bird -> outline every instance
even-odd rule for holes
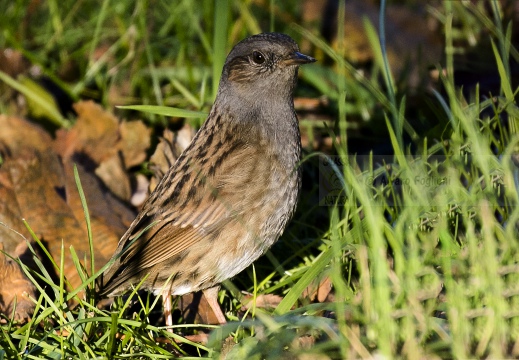
[[[139,213],[119,242],[115,253],[101,277],[100,295],[110,297],[121,295],[138,284],[144,289],[162,296],[167,327],[172,325],[171,297],[202,291],[220,324],[227,323],[217,299],[220,284],[241,272],[267,251],[280,237],[295,211],[301,187],[301,141],[298,122],[293,103],[293,93],[296,86],[299,66],[316,61],[313,57],[301,53],[297,44],[290,36],[279,33],[261,33],[244,39],[235,45],[228,55],[224,64],[215,101],[207,118],[190,143],[166,173],[144,204]]]

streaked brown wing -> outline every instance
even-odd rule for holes
[[[144,207],[141,213],[121,240],[117,252],[129,247],[124,253],[105,274],[104,293],[109,294],[127,281],[130,284],[136,282],[133,277],[156,265],[169,259],[205,240],[213,233],[219,233],[231,223],[235,226],[246,226],[245,214],[251,211],[250,200],[258,197],[257,191],[261,192],[269,175],[269,160],[265,154],[261,154],[264,147],[253,146],[245,144],[239,148],[234,147],[232,157],[226,155],[225,148],[221,148],[206,161],[203,169],[198,166],[200,159],[190,165],[189,175],[177,173],[173,178],[169,172],[170,180],[166,179],[157,189],[158,193],[154,193]],[[133,239],[147,226],[154,222],[158,222],[132,243]]]

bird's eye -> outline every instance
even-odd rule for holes
[[[262,53],[258,51],[254,51],[252,54],[252,60],[257,64],[261,64],[265,62],[265,58],[263,54]]]

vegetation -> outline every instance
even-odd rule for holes
[[[176,1],[92,2],[51,0],[33,9],[29,1],[4,2],[0,7],[3,17],[0,47],[17,49],[70,99],[93,98],[104,106],[144,104],[207,112],[214,97],[222,65],[230,46],[249,34],[272,30],[289,33],[300,42],[305,41],[320,57],[319,61],[302,69],[298,96],[325,96],[331,104],[320,115],[333,117],[332,123],[300,118],[305,134],[332,138],[332,147],[321,152],[308,148],[303,162],[305,187],[296,218],[279,243],[252,267],[225,285],[219,296],[224,310],[233,321],[223,327],[178,323],[171,334],[150,318],[161,302],[145,296],[117,299],[112,310],[97,309],[92,284],[96,274],[75,257],[83,285],[68,290],[59,258],[52,261],[60,280],[57,284],[41,260],[36,258],[37,271],[20,264],[41,292],[32,321],[21,325],[9,319],[0,328],[0,359],[185,358],[272,359],[340,359],[378,356],[411,358],[499,358],[519,356],[519,170],[517,161],[519,114],[510,63],[519,61],[519,54],[512,44],[513,24],[505,21],[503,4],[497,1],[451,2],[428,8],[440,24],[445,40],[445,58],[436,89],[420,103],[400,79],[394,79],[385,51],[373,26],[366,21],[366,31],[375,57],[368,72],[360,72],[344,57],[343,2],[339,2],[337,40],[333,46],[309,28],[295,25],[301,21],[299,2],[207,1]],[[69,126],[75,118],[27,82],[1,72],[0,80],[26,96],[29,117],[36,118],[51,130]],[[486,48],[487,64],[500,86],[492,93],[480,87],[462,88],[456,81],[456,53],[471,51],[471,46]],[[380,134],[391,150],[384,153],[376,150],[360,153],[350,146],[354,125],[385,129]],[[121,117],[144,116],[154,131],[177,126],[156,110],[142,114],[129,109],[113,109]],[[244,312],[240,290],[251,292],[253,298],[274,294],[283,298],[272,312],[252,305]],[[334,290],[323,301],[311,301],[303,295],[312,287],[329,282]],[[194,343],[183,336],[212,330],[207,344]],[[6,95],[0,98],[0,113],[11,113],[16,110]],[[419,114],[414,117],[416,103],[421,104]],[[71,309],[68,301],[74,299],[77,305]],[[204,118],[193,118],[195,127]],[[43,280],[52,295],[40,286]]]

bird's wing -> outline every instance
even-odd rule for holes
[[[140,214],[120,241],[117,253],[124,252],[111,268],[105,272],[107,281],[104,285],[106,294],[110,292],[110,282],[121,284],[146,269],[178,255],[201,241],[208,241],[209,237],[229,228],[230,223],[247,231],[247,220],[243,215],[251,211],[250,200],[257,197],[265,183],[265,177],[269,176],[269,162],[265,154],[261,154],[262,149],[248,144],[233,148],[232,158],[221,152],[229,150],[220,149],[208,159],[209,165],[202,168],[197,161],[191,164],[189,175],[180,173],[178,169],[182,164],[173,167],[145,205]],[[148,230],[141,231],[151,225]]]
[[[181,222],[177,221],[178,216],[178,212],[174,210],[169,211],[165,218],[156,224],[156,230],[152,227],[148,230],[149,234],[144,235],[143,241],[136,240],[121,257],[122,263],[127,263],[127,267],[131,268],[138,264],[138,267],[142,270],[153,266],[163,261],[179,254],[210,235],[207,229],[215,227],[220,228],[225,226],[230,220],[226,215],[227,212],[221,204],[215,203],[201,209],[192,209],[198,211],[196,216]],[[196,219],[205,220],[201,223]],[[190,210],[187,205],[185,210]]]

